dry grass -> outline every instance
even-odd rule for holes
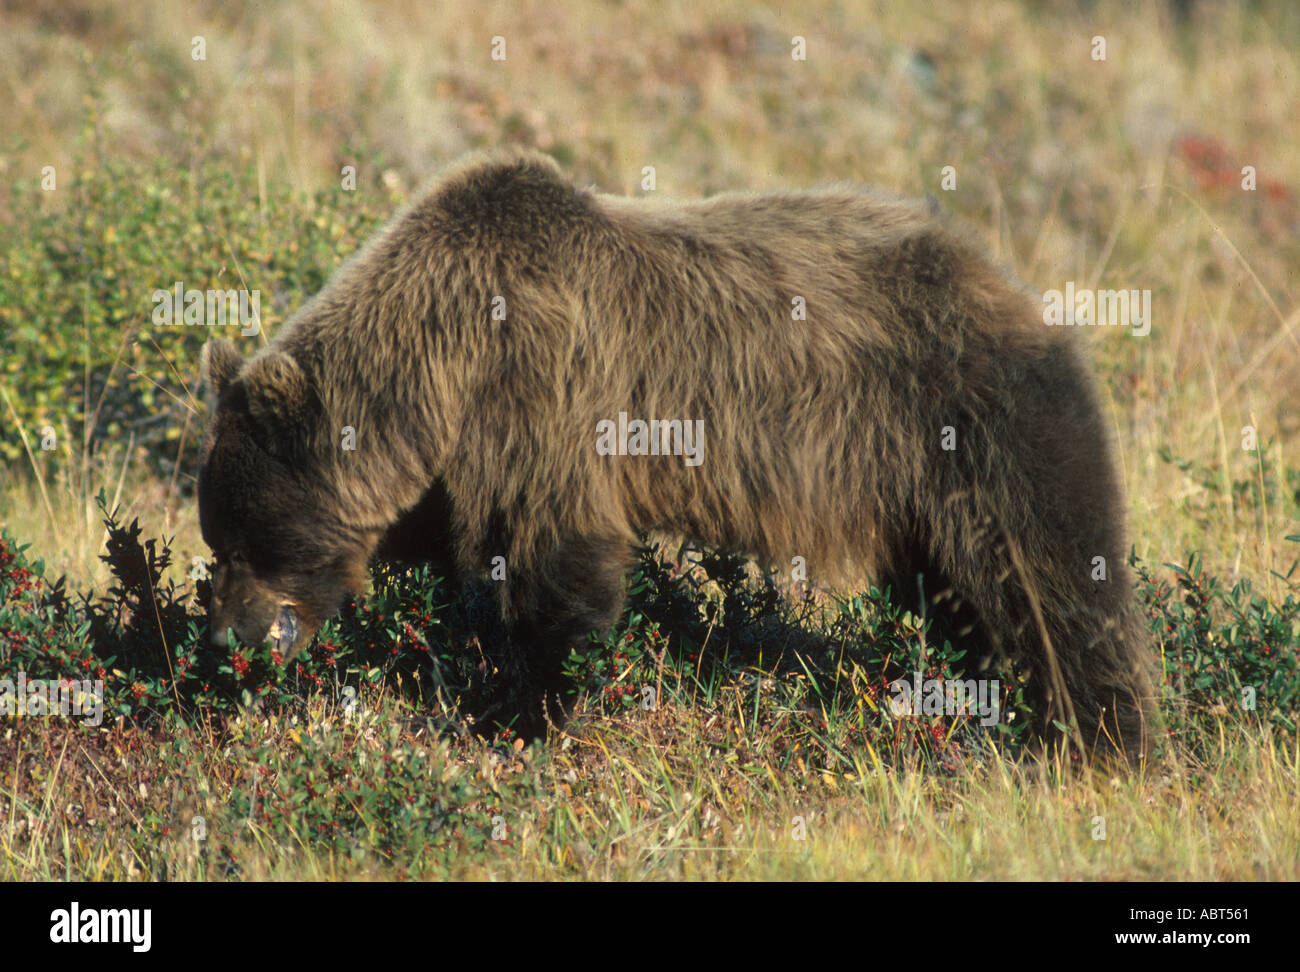
[[[863,752],[856,771],[838,774],[780,763],[736,722],[719,717],[726,700],[713,713],[666,707],[649,717],[587,723],[540,754],[516,752],[507,758],[471,739],[440,750],[422,728],[407,729],[401,738],[421,745],[430,790],[454,773],[473,781],[509,825],[508,844],[458,856],[425,875],[475,879],[694,880],[1295,880],[1300,874],[1300,749],[1226,721],[1219,723],[1217,752],[1205,765],[1176,767],[1171,763],[1129,776],[988,758],[947,776]],[[250,714],[219,730],[210,726],[145,733],[112,729],[89,735],[56,725],[4,730],[0,795],[8,817],[0,826],[0,874],[13,879],[217,879],[234,860],[244,880],[401,878],[414,863],[403,856],[340,856],[231,810],[249,790],[248,766],[290,764],[306,738],[335,741],[348,760],[382,760],[392,744],[376,726],[404,719],[397,705],[378,697],[352,722],[319,703],[305,720]],[[163,740],[188,744],[185,757],[153,755]],[[204,818],[204,840],[189,839],[198,815]]]

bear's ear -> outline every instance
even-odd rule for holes
[[[289,355],[277,351],[262,354],[252,360],[244,377],[250,414],[259,421],[278,420],[282,423],[300,419],[308,400],[308,385],[306,376],[296,361]]]
[[[200,371],[203,385],[218,397],[236,376],[245,361],[230,340],[222,338],[215,338],[205,343],[200,354]]]

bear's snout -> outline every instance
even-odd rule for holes
[[[215,590],[209,606],[209,641],[216,648],[230,648],[232,640],[227,632],[233,631],[235,644],[260,645],[269,638],[277,638],[278,625],[283,626],[283,614],[293,616],[287,605],[281,606],[278,600],[259,593],[241,591],[222,597]]]
[[[270,640],[274,649],[282,654],[286,661],[292,660],[302,649],[313,633],[306,621],[300,618],[293,604],[287,602],[244,605],[238,612],[232,611],[227,604],[214,598],[209,614],[210,622],[209,642],[213,647],[226,649],[232,646],[228,632],[233,630],[236,644],[259,645]]]
[[[298,645],[299,623],[291,604],[282,604],[277,614],[276,619],[271,625],[266,636],[273,640],[275,649],[290,658],[297,654]]]

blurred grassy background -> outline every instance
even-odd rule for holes
[[[932,193],[986,236],[990,250],[1035,290],[1078,286],[1152,289],[1155,321],[1147,339],[1106,328],[1087,331],[1119,437],[1137,554],[1158,563],[1201,549],[1210,568],[1267,580],[1288,554],[1283,536],[1296,532],[1300,359],[1296,266],[1300,264],[1299,10],[1292,3],[999,3],[937,6],[810,1],[793,12],[755,3],[393,3],[143,3],[121,4],[7,2],[0,11],[3,254],[0,270],[4,475],[0,521],[35,541],[52,564],[83,578],[102,577],[95,556],[102,537],[88,498],[100,484],[134,506],[158,510],[186,556],[203,554],[190,507],[191,450],[202,419],[189,395],[201,333],[152,328],[149,293],[180,278],[189,286],[257,287],[270,333],[413,188],[467,149],[522,142],[552,153],[582,181],[612,192],[638,192],[643,165],[655,166],[659,195],[686,197],[729,189],[808,186],[840,180],[876,183],[905,194]],[[46,423],[60,432],[60,449],[28,459],[19,428],[34,442]],[[1241,449],[1244,425],[1257,427],[1263,457]],[[357,192],[341,190],[340,168],[358,166]],[[1241,166],[1256,166],[1259,189],[1240,189]],[[956,166],[957,190],[940,190],[942,166]],[[57,191],[40,190],[41,168],[55,166]],[[791,59],[793,36],[806,37],[807,60]],[[1106,38],[1106,60],[1092,59],[1096,35]],[[505,38],[505,61],[491,59],[495,36]],[[203,37],[206,60],[193,60],[194,38]]]

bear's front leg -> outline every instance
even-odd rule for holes
[[[566,696],[573,686],[564,678],[563,668],[572,651],[585,645],[590,634],[605,635],[621,613],[625,599],[624,576],[632,561],[632,547],[624,540],[578,537],[553,546],[539,557],[510,565],[500,593],[502,615],[509,636],[503,673],[508,683],[502,687],[507,701],[495,717],[504,724],[517,712],[514,728],[523,738],[544,737],[548,720],[560,727],[567,717]]]

